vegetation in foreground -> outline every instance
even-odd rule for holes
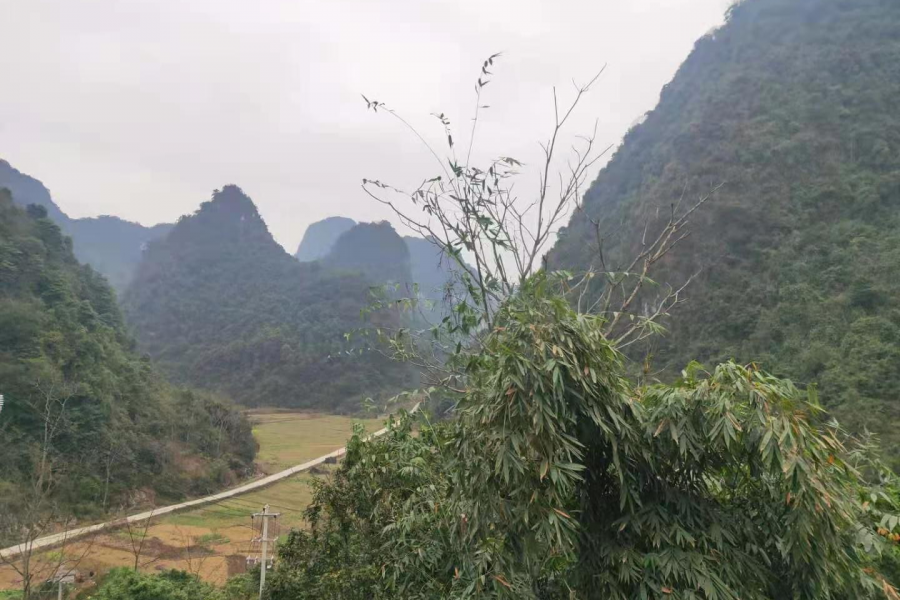
[[[673,385],[633,386],[623,375],[622,358],[601,333],[602,320],[572,311],[562,297],[544,294],[539,284],[504,307],[480,354],[472,357],[470,387],[459,402],[456,419],[436,425],[407,416],[395,422],[389,436],[366,443],[357,438],[334,480],[320,485],[309,513],[311,532],[294,531],[283,550],[267,596],[273,600],[381,598],[702,599],[850,599],[898,597],[885,575],[896,576],[896,546],[889,536],[899,531],[892,475],[873,458],[869,445],[846,435],[820,408],[815,389],[803,390],[750,366],[725,363],[708,372],[692,364]]]
[[[293,532],[266,592],[271,600],[314,598],[462,598],[751,600],[896,598],[898,516],[894,475],[880,463],[871,438],[850,436],[821,409],[815,385],[802,389],[755,366],[726,361],[709,371],[692,362],[673,383],[655,383],[647,371],[638,383],[628,378],[621,349],[658,335],[661,322],[682,299],[678,271],[666,271],[669,282],[656,280],[659,265],[673,262],[689,232],[687,222],[721,186],[713,181],[698,201],[672,207],[659,224],[643,231],[621,274],[603,268],[554,273],[545,268],[541,249],[568,208],[579,203],[579,189],[595,157],[593,137],[584,138],[552,193],[548,191],[559,132],[588,86],[579,87],[569,109],[554,96],[555,126],[544,148],[546,160],[539,187],[523,206],[510,191],[519,161],[503,156],[480,168],[457,156],[448,119],[439,114],[449,146],[447,161],[437,160],[441,172],[410,192],[376,180],[364,180],[364,189],[457,261],[463,293],[443,325],[423,333],[400,330],[388,338],[397,357],[424,365],[441,393],[455,393],[454,417],[441,423],[405,416],[383,440],[355,441],[335,479],[319,486],[309,514],[311,532]],[[485,61],[476,88],[475,131],[484,88],[497,55]],[[382,102],[363,97],[369,109],[409,123]],[[664,291],[647,304],[644,289],[658,286]],[[461,261],[463,249],[473,258],[469,267]]]

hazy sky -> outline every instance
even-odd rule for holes
[[[457,141],[465,142],[474,104],[473,86],[482,60],[493,52],[504,52],[482,100],[488,105],[475,146],[479,156],[509,155],[534,164],[552,121],[552,86],[558,85],[562,99],[570,95],[573,79],[584,82],[606,63],[607,70],[581,108],[571,134],[586,132],[599,119],[598,140],[617,144],[628,127],[656,104],[661,87],[669,81],[698,38],[721,23],[730,0],[1,0],[0,5],[0,157],[45,183],[62,209],[73,217],[112,214],[149,225],[192,212],[216,187],[236,182],[254,199],[277,240],[293,253],[308,224],[333,214],[371,221],[391,216],[359,190],[363,176],[410,187],[436,171],[417,141],[387,116],[368,113],[360,94],[387,102],[440,145],[443,131],[430,112],[446,112],[457,126]]]

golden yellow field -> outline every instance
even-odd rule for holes
[[[319,473],[302,474],[239,497],[152,521],[144,536],[143,525],[134,525],[130,534],[126,529],[112,532],[79,542],[66,549],[66,555],[85,556],[78,567],[79,573],[101,573],[116,566],[132,566],[136,560],[131,547],[139,545],[141,537],[145,539],[140,559],[141,569],[147,571],[177,568],[197,574],[210,581],[221,583],[230,575],[243,571],[254,533],[250,515],[269,503],[273,512],[282,513],[277,522],[282,536],[293,527],[303,527],[303,511],[311,499],[310,481],[325,475],[326,469],[319,468]],[[382,427],[381,419],[361,420],[340,416],[281,411],[254,411],[250,416],[254,424],[253,433],[260,445],[257,464],[267,475],[328,453],[343,446],[352,433],[353,423],[362,423],[370,433]],[[0,590],[18,588],[16,574],[7,566],[0,569]]]

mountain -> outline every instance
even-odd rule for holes
[[[358,272],[364,275],[371,282],[377,284],[388,283],[405,284],[411,281],[410,262],[410,252],[403,238],[399,236],[387,221],[376,223],[359,223],[340,235],[334,243],[330,251],[321,261],[323,265],[338,270]]]
[[[296,252],[295,257],[302,262],[309,262],[323,258],[329,253],[337,240],[341,235],[357,224],[353,219],[335,216],[311,224],[307,229]]]
[[[598,263],[592,218],[617,235],[607,248],[608,262],[614,263],[639,246],[643,224],[664,212],[683,195],[693,199],[724,182],[724,186],[692,219],[690,237],[666,259],[655,279],[678,282],[703,269],[687,291],[688,301],[675,312],[669,335],[651,345],[652,367],[669,376],[695,358],[708,365],[732,357],[744,362],[754,360],[804,384],[819,383],[824,404],[848,426],[882,432],[895,462],[900,455],[896,430],[900,409],[896,391],[900,385],[900,118],[897,108],[900,87],[900,3],[890,0],[746,0],[730,8],[726,25],[702,38],[661,95],[658,106],[626,135],[620,148],[584,196],[585,214],[576,213],[549,256],[551,268],[583,268]],[[652,291],[644,295],[647,305],[654,300]]]
[[[62,228],[67,227],[70,221],[69,217],[64,213],[52,199],[48,189],[38,180],[15,169],[7,161],[0,159],[0,188],[6,188],[12,195],[13,201],[22,206],[30,204],[36,204],[45,208],[49,218]]]
[[[359,313],[370,304],[369,281],[356,273],[332,271],[318,262],[302,263],[289,255],[275,242],[251,199],[231,184],[218,191],[192,215],[182,217],[166,238],[150,242],[132,284],[122,298],[126,317],[136,333],[140,345],[173,380],[223,392],[246,405],[313,407],[340,410],[357,410],[361,398],[396,389],[407,381],[407,368],[391,361],[361,342],[347,341],[344,334],[366,326]],[[377,315],[376,325],[392,325],[391,315]]]
[[[5,403],[0,420],[0,447],[4,448],[0,469],[0,536],[22,532],[3,519],[29,513],[22,506],[36,503],[35,489],[47,494],[50,485],[53,500],[77,515],[96,516],[109,507],[125,505],[136,487],[171,499],[216,489],[251,471],[256,447],[247,421],[229,404],[210,395],[174,389],[134,350],[112,289],[91,267],[79,264],[72,253],[71,242],[49,218],[46,207],[33,207],[26,211],[14,205],[7,189],[0,190],[0,380]],[[45,485],[34,487],[42,477]]]
[[[40,181],[18,171],[5,161],[0,159],[0,186],[10,190],[14,201],[23,207],[33,203],[42,206],[47,210],[48,217],[73,239],[75,255],[79,261],[89,264],[106,277],[117,291],[122,292],[128,284],[140,259],[143,247],[151,240],[165,236],[173,226],[169,224],[160,224],[153,227],[147,227],[112,216],[103,216],[92,218],[73,219],[67,216],[53,200],[48,190]]]
[[[79,260],[89,264],[106,277],[112,286],[121,293],[129,284],[139,263],[144,249],[150,241],[164,237],[175,226],[170,224],[160,224],[148,227],[112,216],[75,219],[70,221],[67,231],[74,241],[74,250]]]
[[[335,268],[365,273],[373,282],[382,283],[390,280],[401,284],[405,295],[416,283],[419,296],[430,302],[433,310],[441,310],[446,285],[452,278],[452,269],[448,260],[442,256],[438,247],[423,238],[408,236],[400,237],[387,222],[356,224],[354,220],[341,217],[330,217],[309,226],[296,255],[303,262],[318,260]],[[401,239],[406,246],[405,251],[400,244]]]
[[[451,264],[451,260],[443,256],[439,247],[427,239],[405,235],[404,239],[409,250],[411,261],[411,274],[412,280],[418,287],[420,296],[434,303],[434,309],[439,309],[443,301],[445,288],[453,278],[453,272],[458,268]]]

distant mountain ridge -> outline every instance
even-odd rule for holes
[[[334,243],[329,252],[321,260],[322,264],[332,269],[356,271],[361,273],[374,284],[386,283],[401,284],[409,283],[412,278],[410,268],[410,253],[407,245],[387,221],[376,223],[360,223],[341,234]]]
[[[446,285],[453,277],[454,267],[446,257],[442,256],[438,246],[423,238],[411,236],[400,236],[389,223],[359,223],[344,217],[330,217],[309,226],[295,256],[302,261],[320,260],[326,265],[347,270],[358,270],[379,283],[391,281],[405,285],[409,292],[415,284],[420,297],[438,305],[442,302]],[[401,240],[405,245],[405,249],[400,246]]]
[[[274,405],[346,411],[358,410],[364,397],[397,391],[409,381],[409,367],[395,362],[368,347],[367,341],[347,340],[344,335],[367,326],[360,312],[371,303],[370,280],[354,272],[337,272],[317,262],[301,263],[287,253],[273,238],[251,199],[238,186],[230,185],[216,191],[194,214],[182,218],[167,237],[150,242],[132,283],[122,300],[127,321],[135,331],[141,349],[150,354],[174,381],[220,391],[246,405]],[[375,325],[397,325],[389,313],[372,316]]]
[[[298,247],[295,257],[302,262],[308,262],[324,258],[331,250],[338,238],[357,224],[355,220],[339,216],[333,216],[311,224],[307,229]]]
[[[0,159],[0,188],[9,188],[14,202],[21,206],[36,204],[46,208],[48,217],[58,225],[64,233],[72,237],[75,256],[81,262],[86,263],[105,276],[112,286],[120,293],[127,287],[140,260],[143,247],[150,241],[164,236],[173,228],[173,224],[160,224],[148,227],[113,216],[106,215],[97,217],[72,219],[54,202],[49,191],[41,181],[17,170],[4,160]]]

